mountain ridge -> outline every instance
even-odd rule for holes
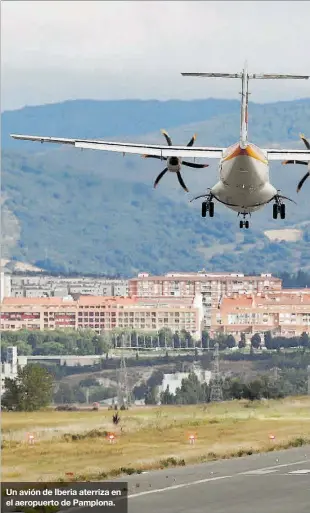
[[[120,140],[127,127],[132,125],[136,131],[142,126],[147,128],[144,133],[127,133],[125,139],[149,142],[164,142],[159,129],[166,125],[174,144],[186,144],[198,127],[198,144],[226,146],[236,141],[239,135],[239,102],[234,100],[222,103],[216,114],[214,103],[203,100],[206,113],[198,112],[196,100],[190,112],[190,102],[185,102],[184,112],[173,114],[169,120],[164,107],[180,107],[181,103],[156,102],[152,106],[141,100],[142,110],[134,111],[134,118],[122,121],[123,113],[116,112],[116,120],[113,127],[107,118],[102,120],[100,108],[91,127],[87,125],[93,111],[83,118],[77,130],[76,121],[82,114],[77,110],[72,118],[60,107],[53,111],[55,103],[35,111],[29,106],[27,110],[7,111],[2,116],[2,166],[3,172],[2,187],[6,197],[5,207],[20,224],[16,230],[15,247],[8,247],[12,257],[38,266],[84,272],[101,272],[131,275],[143,270],[158,274],[174,269],[195,271],[199,268],[228,271],[252,269],[256,271],[293,270],[299,267],[309,268],[310,254],[308,246],[310,229],[308,225],[302,225],[302,236],[299,242],[271,242],[263,233],[267,230],[289,228],[309,220],[309,206],[306,194],[293,195],[302,172],[301,166],[282,166],[278,163],[272,163],[271,176],[275,186],[281,186],[282,193],[298,199],[298,205],[287,205],[288,218],[283,221],[273,221],[271,209],[267,207],[253,216],[250,230],[241,234],[238,228],[236,214],[216,203],[214,219],[202,219],[200,215],[200,202],[188,204],[190,197],[205,190],[217,181],[217,163],[210,160],[210,167],[202,171],[184,169],[181,174],[192,192],[189,197],[181,190],[173,174],[168,174],[154,192],[152,183],[163,166],[159,161],[146,162],[137,156],[123,156],[112,153],[86,151],[81,153],[72,148],[11,140],[8,133],[31,133],[31,128],[37,123],[37,135],[76,136],[86,137],[90,129],[94,137],[99,138],[98,126],[106,138]],[[257,144],[302,147],[298,137],[299,131],[310,133],[310,98],[292,102],[278,102],[271,104],[251,104],[249,119],[251,140]],[[71,100],[70,113],[80,100]],[[155,105],[155,118],[149,121],[150,113]],[[192,121],[176,125],[182,117]],[[198,116],[208,116],[205,120],[197,121]],[[40,119],[35,119],[39,111],[43,113]],[[40,129],[40,123],[46,127],[43,133]],[[117,125],[120,134],[113,135]],[[69,125],[71,133],[63,133]],[[134,101],[136,110],[140,102]],[[54,125],[54,134],[49,130]]]

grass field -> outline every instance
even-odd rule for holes
[[[45,411],[32,413],[2,412],[2,481],[29,481],[66,479],[66,473],[73,472],[76,480],[101,479],[144,470],[204,461],[224,457],[231,457],[295,445],[301,445],[310,441],[310,397],[299,397],[275,401],[254,402],[236,401],[210,405],[134,408],[125,412],[120,412],[121,422],[117,428],[113,429],[112,412],[105,410],[97,412],[65,412]],[[110,444],[106,437],[106,431],[116,432],[116,444]],[[195,445],[189,445],[188,436],[193,433],[197,436]],[[29,445],[26,433],[34,434],[35,444]],[[275,436],[274,442],[269,439],[270,433]]]

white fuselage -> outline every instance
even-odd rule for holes
[[[258,210],[270,201],[278,193],[274,186],[270,184],[269,177],[269,168],[267,158],[258,147],[249,143],[245,149],[241,149],[238,143],[227,149],[222,158],[219,166],[220,180],[215,186],[211,188],[211,192],[217,200],[225,204],[228,208],[241,213],[250,213]]]

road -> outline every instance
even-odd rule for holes
[[[301,448],[234,459],[147,473],[139,476],[129,476],[128,481],[129,503],[128,513],[196,513],[310,513],[310,446]]]

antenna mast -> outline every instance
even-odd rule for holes
[[[118,403],[118,407],[129,407],[131,404],[131,394],[129,390],[128,379],[126,364],[124,355],[122,347],[121,350],[121,354],[120,367],[118,375],[117,399]]]
[[[210,402],[219,402],[223,400],[223,394],[222,387],[220,370],[219,365],[219,345],[217,342],[214,347],[214,354],[213,367],[211,376],[212,382],[210,397]]]

